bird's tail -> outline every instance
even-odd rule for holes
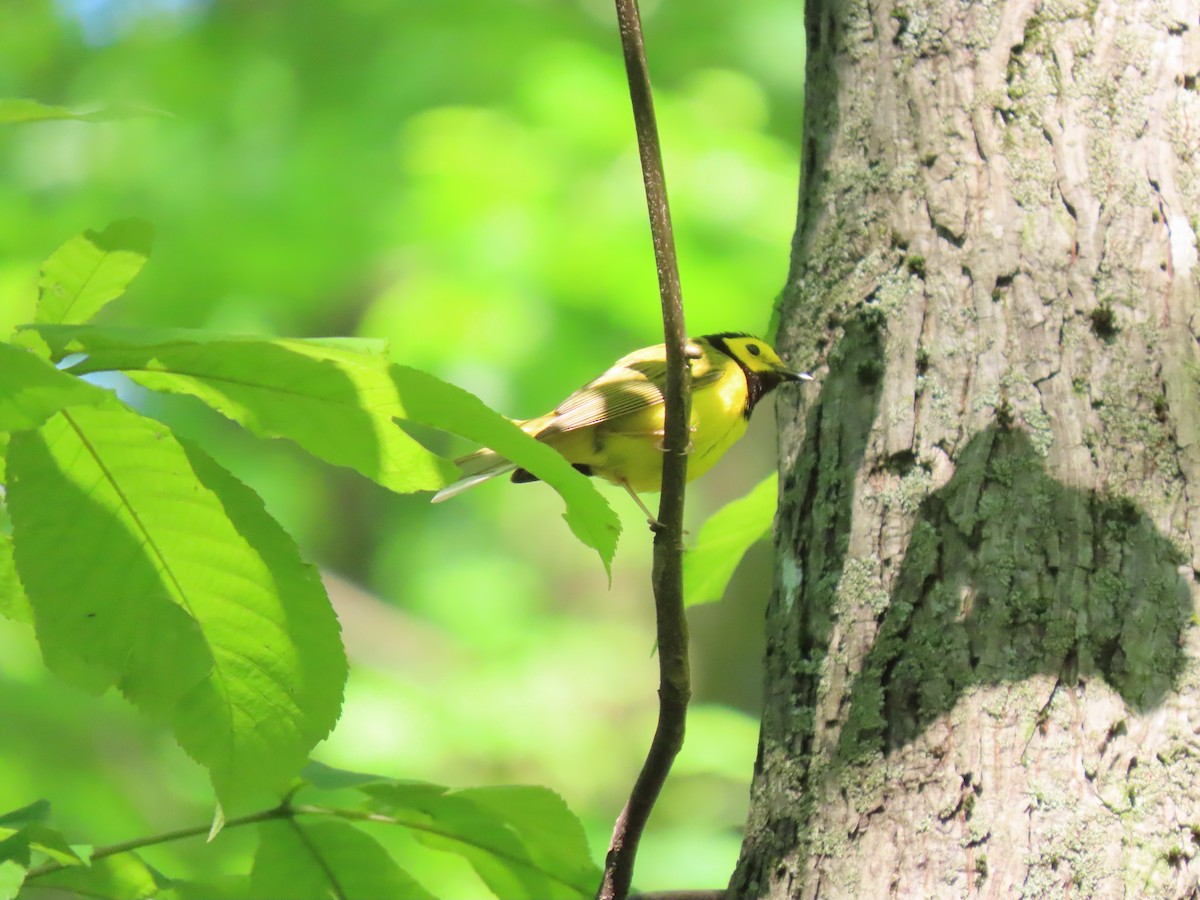
[[[451,498],[477,485],[517,469],[516,465],[491,449],[482,449],[454,460],[463,477],[439,491],[433,497],[431,502],[438,503]],[[553,416],[545,416],[526,420],[514,420],[514,424],[534,437],[540,436]]]
[[[515,464],[489,449],[483,449],[455,460],[463,475],[459,480],[438,491],[430,502],[439,503],[449,499],[479,484],[510,472],[516,468]]]

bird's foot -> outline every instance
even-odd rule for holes
[[[649,530],[656,535],[664,531],[665,531],[666,526],[657,519],[653,517],[647,519]],[[686,536],[690,535],[690,531],[686,529],[682,529],[681,535]]]
[[[667,452],[664,444],[665,438],[662,432],[656,432],[658,438],[655,442],[654,447],[661,452]],[[684,451],[684,455],[691,454],[694,449],[694,442],[690,440]],[[688,431],[694,434],[698,428],[691,426]]]

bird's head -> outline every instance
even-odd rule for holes
[[[742,370],[746,378],[748,394],[745,415],[749,416],[758,400],[782,383],[812,379],[809,374],[794,371],[783,362],[773,348],[763,340],[745,333],[727,332],[703,336],[699,339],[736,362]]]
[[[747,333],[729,333],[705,335],[702,339],[721,352],[730,357],[742,367],[744,371],[757,377],[771,388],[784,381],[812,380],[810,375],[793,371],[780,358],[774,349],[764,341]]]

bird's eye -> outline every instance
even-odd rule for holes
[[[746,346],[748,351],[752,356],[761,356],[761,348],[756,344],[750,344]]]

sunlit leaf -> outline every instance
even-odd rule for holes
[[[134,853],[123,853],[96,860],[87,866],[72,866],[29,879],[28,885],[32,887],[57,889],[70,892],[75,895],[103,900],[140,900],[157,895],[160,886],[152,870]]]
[[[24,883],[27,867],[16,860],[0,860],[0,900],[12,900]]]
[[[56,829],[41,823],[32,823],[21,830],[26,834],[31,848],[64,865],[71,866],[80,865],[85,862],[85,857],[76,848],[69,844],[66,838]],[[91,848],[87,847],[86,852],[89,856]]]
[[[164,111],[138,105],[115,105],[88,111],[75,111],[65,107],[44,104],[33,100],[21,98],[0,98],[0,124],[15,124],[57,120],[69,120],[91,122],[99,122],[147,116],[159,117],[171,115]]]
[[[39,327],[56,360],[77,352],[88,356],[72,372],[120,370],[149,389],[192,394],[259,435],[288,437],[321,459],[351,467],[397,492],[438,488],[455,472],[412,439],[394,423],[407,421],[453,433],[492,448],[549,483],[566,501],[565,517],[573,532],[609,566],[619,533],[619,520],[592,483],[569,465],[557,452],[534,440],[469,393],[421,371],[324,341],[197,337],[174,331],[166,341],[162,332],[135,329]]]
[[[222,800],[280,783],[298,771],[311,747],[328,733],[338,716],[346,665],[335,618],[315,570],[303,564],[291,539],[266,513],[259,498],[197,448],[176,438],[165,426],[132,413],[114,400],[100,407],[78,407],[56,414],[38,430],[15,433],[9,452],[9,500],[16,565],[34,613],[37,634],[47,665],[56,673],[96,692],[115,684],[135,705],[170,724],[184,749],[207,768]]]
[[[387,779],[311,763],[302,774],[314,789],[338,792],[353,788],[369,797],[369,809],[378,814],[372,821],[390,823],[408,830],[426,847],[464,857],[491,891],[504,900],[592,897],[601,874],[591,859],[583,827],[561,798],[547,788],[520,786],[477,788],[453,791],[435,784]]]
[[[260,840],[251,875],[250,895],[275,900],[312,900],[316,898],[336,897],[340,900],[434,900],[433,896],[402,870],[382,846],[370,836],[347,822],[335,820],[317,821],[296,818],[264,823],[259,826]]]
[[[601,875],[591,860],[582,826],[559,796],[544,788],[530,787],[479,788],[454,792],[429,784],[390,782],[365,786],[361,789],[373,799],[373,808],[411,829],[421,842],[433,848],[463,856],[499,900],[556,900],[560,898],[591,898]]]
[[[452,466],[420,445],[393,422],[393,416],[403,411],[387,373],[387,360],[378,354],[354,352],[345,343],[218,336],[195,332],[111,328],[54,329],[40,329],[57,358],[74,351],[89,354],[73,371],[88,372],[117,369],[148,389],[191,394],[261,437],[286,437],[324,461],[352,468],[397,492],[437,489],[455,472]]]
[[[61,833],[44,823],[44,815],[49,808],[45,801],[39,802],[4,816],[5,825],[0,825],[0,898],[14,897],[25,880],[36,855],[50,859],[70,868],[84,864],[84,858],[72,848]]]
[[[153,232],[150,224],[137,218],[110,223],[103,231],[88,230],[64,243],[44,262],[41,271],[36,319],[39,323],[66,324],[87,322],[108,303],[122,295],[128,285],[144,266],[150,252]]]
[[[0,432],[37,427],[51,415],[64,407],[101,402],[108,396],[106,392],[61,371],[27,350],[0,341],[0,384],[5,388],[0,393]]]
[[[15,842],[22,842],[30,849],[38,852],[63,865],[72,866],[83,864],[84,858],[68,842],[66,838],[56,829],[42,822],[32,822],[23,826],[13,835],[0,843],[0,858],[12,858],[12,853],[7,850],[7,846]]]
[[[474,395],[416,369],[393,365],[389,372],[401,398],[407,419],[461,436],[492,449],[553,487],[567,504],[564,517],[574,534],[586,545],[597,550],[606,569],[610,568],[620,530],[619,518],[590,480],[578,472],[555,450],[529,436],[509,420],[491,410]]]
[[[685,606],[720,600],[739,563],[749,548],[770,533],[777,505],[777,475],[772,474],[743,497],[731,502],[712,515],[701,528],[696,545],[685,553],[683,574]]]

